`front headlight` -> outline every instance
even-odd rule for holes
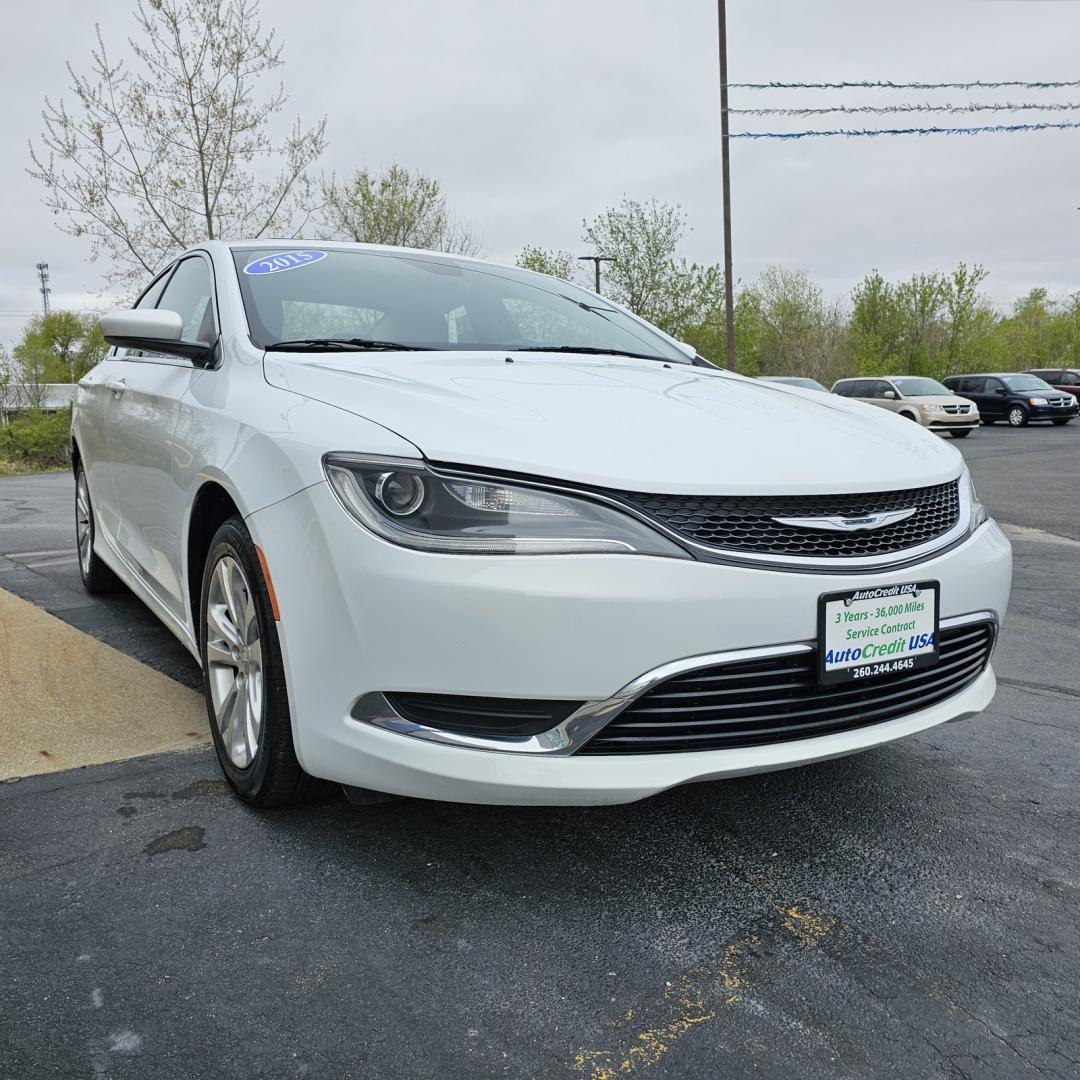
[[[408,459],[379,459],[335,452],[324,457],[323,463],[328,482],[347,511],[364,526],[386,540],[412,549],[449,554],[571,554],[594,553],[645,554],[687,559],[692,557],[682,548],[634,518],[590,500],[512,484],[439,476],[420,461]]]
[[[924,412],[931,413],[939,413],[943,412],[943,408],[941,405],[934,403],[921,403],[921,408]]]
[[[1050,402],[1044,397],[1033,397],[1029,398],[1029,404],[1036,406],[1046,406]]]
[[[961,478],[961,486],[966,484],[969,496],[970,506],[970,529],[972,532],[988,519],[988,514],[984,506],[979,499],[969,470],[965,463]]]

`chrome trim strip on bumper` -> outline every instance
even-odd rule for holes
[[[639,676],[610,698],[585,704],[557,726],[538,735],[505,737],[473,736],[450,732],[416,723],[401,716],[381,692],[369,692],[355,702],[350,712],[351,719],[403,735],[455,747],[507,753],[524,753],[566,757],[575,752],[640,697],[664,680],[703,668],[744,661],[805,653],[816,648],[812,641],[744,649],[700,655],[669,662]],[[999,634],[999,619],[995,612],[985,610],[940,620],[940,628],[945,629],[981,622],[991,622],[993,635],[988,660],[992,657]]]

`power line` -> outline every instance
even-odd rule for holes
[[[886,129],[856,129],[810,130],[791,132],[735,132],[730,134],[729,138],[794,140],[816,137],[864,137],[914,135],[975,135],[993,133],[1007,133],[1080,128],[1079,122],[995,125],[975,127],[925,127]]]
[[[732,83],[726,85],[732,89],[768,90],[773,89],[837,89],[860,88],[924,90],[943,89],[1010,88],[1040,89],[1080,87],[1080,80],[1070,81],[983,81],[930,83],[920,82],[898,83],[890,81],[798,82]]]

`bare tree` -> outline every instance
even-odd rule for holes
[[[456,218],[448,209],[446,197],[438,180],[395,163],[378,174],[363,168],[342,182],[333,176],[323,180],[319,232],[322,238],[417,248],[469,255],[478,254],[481,243],[468,224]]]
[[[256,82],[283,63],[273,30],[264,33],[258,19],[258,0],[138,0],[135,13],[139,33],[124,50],[134,65],[110,59],[99,27],[89,75],[78,74],[69,63],[73,104],[46,99],[40,150],[31,145],[32,175],[46,186],[45,201],[68,234],[90,237],[92,260],[106,254],[113,263],[106,276],[110,283],[130,284],[159,268],[175,251],[205,239],[295,234],[309,217],[313,189],[307,173],[325,147],[325,118],[305,131],[298,118],[285,138],[275,142],[269,131],[273,117],[283,110],[288,99],[281,84],[266,98],[256,98]],[[273,161],[277,174],[268,179],[257,178],[263,161]]]

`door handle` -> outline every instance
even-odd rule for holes
[[[126,381],[123,379],[107,379],[105,382],[105,388],[117,395],[122,394],[126,389]]]

